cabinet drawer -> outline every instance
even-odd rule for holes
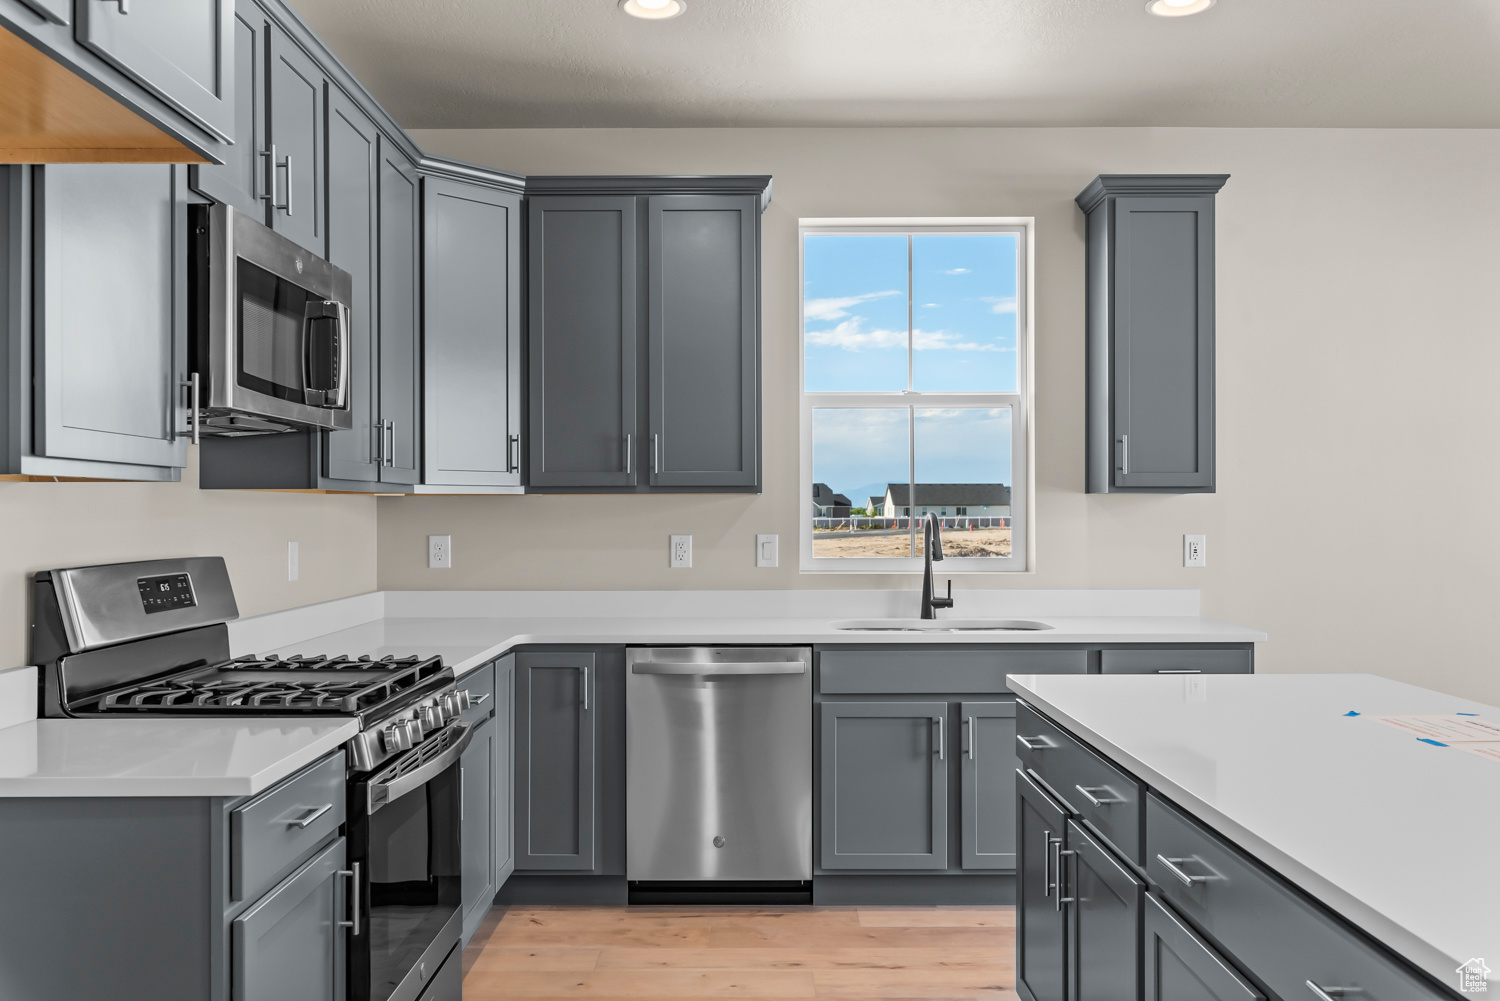
[[[1147,894],[1145,906],[1143,965],[1146,998],[1157,1001],[1264,1001],[1264,997],[1193,931],[1179,920],[1155,895]]]
[[[231,897],[235,900],[254,899],[312,849],[332,835],[345,820],[346,782],[345,754],[342,749],[230,813]]]
[[[473,726],[490,717],[495,708],[495,670],[492,662],[461,676],[457,682],[458,689],[468,691],[471,701],[470,706],[462,712],[462,721]]]
[[[926,693],[1001,694],[1009,692],[1005,684],[1006,674],[1087,674],[1087,652],[1082,650],[885,650],[830,650],[820,652],[819,691],[826,694],[909,694]]]
[[[1121,649],[1101,651],[1101,674],[1183,674],[1188,673],[1219,674],[1252,673],[1252,652],[1247,649],[1168,649]]]
[[[1435,1001],[1442,996],[1307,900],[1253,860],[1152,794],[1147,799],[1146,817],[1147,875],[1162,895],[1187,918],[1220,944],[1245,970],[1287,1001],[1317,1001],[1317,996],[1309,986],[1356,988],[1359,1001]]]
[[[1018,706],[1017,731],[1017,751],[1023,767],[1031,772],[1074,813],[1085,820],[1125,858],[1138,865],[1142,864],[1140,828],[1143,788],[1140,783],[1090,750],[1072,736],[1023,703]]]

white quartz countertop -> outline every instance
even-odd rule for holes
[[[103,797],[136,796],[236,797],[256,794],[338,747],[359,731],[353,719],[261,719],[250,721],[222,719],[43,719],[0,729],[0,797]]]
[[[1475,957],[1500,957],[1500,872],[1492,850],[1500,825],[1500,764],[1450,746],[1436,746],[1369,718],[1371,714],[1473,714],[1500,724],[1500,709],[1366,674],[1169,677],[1012,675],[1007,683],[1021,698],[1343,917],[1445,984],[1453,985],[1457,966]]]
[[[1266,639],[1263,632],[1197,616],[1045,617],[1053,628],[1045,631],[920,633],[840,631],[831,619],[700,617],[517,617],[384,617],[289,644],[272,651],[281,654],[335,654],[383,656],[440,655],[459,676],[519,646],[543,644],[720,645],[791,644],[1076,644],[1118,642],[1141,643],[1247,643]]]

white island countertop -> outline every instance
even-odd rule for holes
[[[1007,683],[1022,699],[1353,924],[1438,980],[1451,985],[1458,966],[1472,958],[1500,956],[1500,871],[1491,851],[1500,827],[1500,764],[1450,746],[1436,746],[1369,718],[1372,714],[1472,714],[1500,724],[1500,709],[1367,674],[1174,677],[1012,675]]]
[[[355,719],[251,719],[42,719],[0,729],[0,797],[238,797],[256,794],[341,746],[359,730]]]

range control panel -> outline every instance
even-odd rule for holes
[[[198,605],[193,592],[190,575],[185,573],[138,578],[137,582],[145,612],[149,614],[174,609],[194,607]]]

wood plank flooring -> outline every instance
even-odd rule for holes
[[[1014,1001],[1014,907],[809,907],[778,909],[747,907],[495,907],[464,952],[465,1001],[554,999],[699,1001],[703,999],[923,999],[927,1001]]]

